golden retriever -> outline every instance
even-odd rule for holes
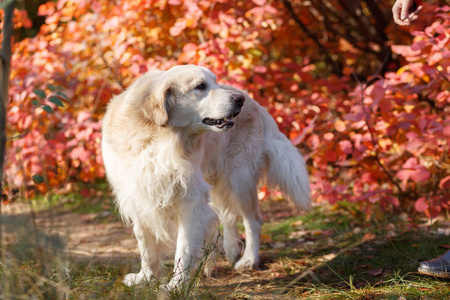
[[[167,71],[150,71],[138,79],[123,93],[114,97],[107,109],[103,122],[102,152],[108,180],[115,195],[120,214],[127,223],[132,224],[141,254],[141,272],[126,275],[123,282],[128,285],[137,284],[157,275],[161,265],[162,258],[171,248],[175,250],[174,274],[167,288],[175,288],[189,277],[189,270],[201,254],[202,246],[213,236],[219,218],[223,226],[223,247],[227,258],[233,263],[235,269],[256,268],[259,262],[259,249],[262,220],[257,193],[257,183],[264,178],[273,186],[278,186],[299,209],[309,209],[311,205],[309,181],[303,158],[292,144],[279,130],[275,122],[267,111],[245,93],[238,89],[217,83],[215,75],[206,68],[192,65],[175,66]],[[246,239],[242,258],[236,221],[237,216],[242,216]]]

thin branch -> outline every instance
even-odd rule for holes
[[[366,3],[376,23],[372,26],[374,26],[378,34],[378,38],[380,38],[383,45],[388,39],[385,30],[387,26],[389,23],[385,18],[383,12],[380,8],[377,3],[372,0],[365,0],[364,2]]]
[[[372,53],[378,56],[380,53],[374,50],[367,46],[369,44],[366,42],[362,43],[366,46],[361,46],[361,41],[358,41],[348,30],[349,27],[346,21],[330,9],[329,5],[324,1],[326,0],[321,0],[321,5],[318,5],[318,9],[319,9],[324,20],[323,22],[327,30],[331,32],[337,37],[342,37],[350,43],[351,43],[353,47],[367,53]],[[339,23],[345,25],[344,29],[344,33],[341,32],[333,27],[333,23],[330,20],[329,15],[333,15],[334,17],[338,19]],[[369,35],[364,25],[359,27],[366,33],[362,35],[365,39],[369,37]]]
[[[123,78],[119,78],[117,74],[117,71],[112,68],[109,64],[105,57],[104,58],[104,54],[99,56],[101,57],[101,58],[106,67],[107,67],[113,76],[117,84],[119,84],[121,86],[122,90],[125,90],[126,88],[123,84]],[[121,77],[120,74],[119,76]]]
[[[358,83],[361,91],[360,103],[363,111],[365,124],[368,128],[369,133],[371,137],[372,143],[374,145],[375,153],[375,159],[378,165],[382,168],[383,172],[387,175],[389,179],[398,189],[401,194],[402,190],[400,186],[391,173],[387,169],[381,161],[378,148],[378,142],[373,132],[373,128],[370,124],[368,116],[364,102],[364,92],[367,87],[374,83],[379,78],[379,74],[384,67],[387,62],[390,55],[389,51],[383,62],[380,66],[377,71],[373,76],[376,80],[371,80],[363,84],[356,75],[354,71],[352,71],[352,75]]]
[[[341,72],[341,68],[332,60],[330,55],[328,51],[327,50],[317,38],[308,28],[298,17],[295,12],[289,0],[283,0],[284,5],[288,11],[291,17],[294,21],[301,29],[318,47],[322,53],[325,57],[326,62],[333,67],[333,71],[334,73],[339,75]]]

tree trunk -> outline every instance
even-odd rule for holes
[[[2,48],[0,55],[0,192],[3,192],[3,180],[6,139],[6,114],[8,99],[9,79],[10,75],[11,53],[11,42],[13,30],[13,15],[15,0],[6,0],[1,3],[1,7],[4,11],[3,34]]]
[[[15,0],[5,0],[0,4],[0,8],[4,10],[3,31],[3,35],[2,48],[0,54],[0,240],[1,262],[4,268],[2,276],[1,288],[4,295],[9,295],[10,291],[10,285],[7,283],[8,273],[9,272],[7,263],[4,239],[2,222],[4,221],[2,217],[3,187],[3,179],[4,167],[3,169],[5,155],[6,137],[6,114],[8,99],[10,69],[11,57],[11,42],[13,30],[13,15]]]

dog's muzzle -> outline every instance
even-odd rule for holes
[[[203,123],[210,126],[215,126],[220,129],[229,128],[233,127],[234,126],[234,122],[233,118],[234,118],[240,114],[241,110],[242,107],[245,101],[245,97],[241,94],[235,94],[230,97],[231,101],[235,104],[230,114],[225,117],[220,119],[208,118],[203,119],[202,122]]]

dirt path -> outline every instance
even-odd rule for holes
[[[2,211],[7,220],[5,223],[6,241],[11,243],[17,238],[16,234],[33,234],[36,230],[50,236],[57,234],[64,239],[66,246],[66,251],[72,258],[77,259],[89,258],[90,259],[105,259],[131,257],[137,256],[139,253],[132,229],[124,224],[121,220],[113,220],[117,218],[110,217],[110,212],[82,214],[84,213],[74,213],[67,210],[59,211],[32,212],[29,205],[21,203],[15,203],[3,207]]]
[[[48,211],[32,212],[29,205],[16,203],[12,205],[4,206],[2,210],[2,215],[6,220],[3,227],[6,243],[17,243],[21,235],[36,235],[36,230],[48,236],[59,236],[63,238],[65,246],[63,251],[74,261],[105,264],[120,264],[127,273],[131,267],[136,272],[139,265],[139,250],[132,229],[124,224],[118,217],[113,215],[108,211],[97,213],[75,213],[68,210],[53,209]],[[274,299],[267,294],[279,287],[279,274],[276,270],[279,266],[274,265],[273,259],[263,254],[261,270],[243,271],[235,271],[219,253],[212,277],[204,279],[204,284],[214,289],[216,295],[234,293],[232,292],[256,295],[258,299]],[[271,222],[277,214],[281,218],[285,217],[291,213],[293,208],[287,207],[281,211],[278,209],[271,213]]]

